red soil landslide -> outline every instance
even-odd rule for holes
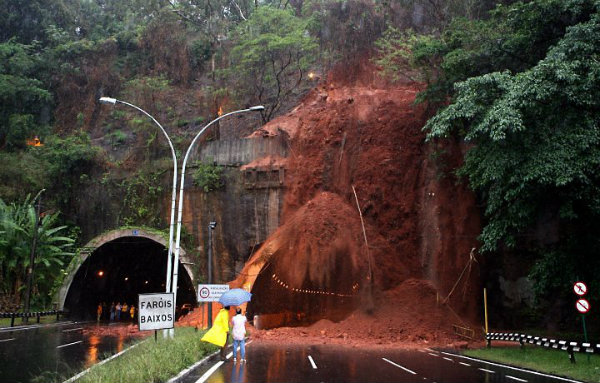
[[[268,330],[254,330],[252,336],[262,341],[313,342],[396,345],[465,345],[464,341],[453,335],[452,324],[478,328],[480,289],[476,247],[481,223],[473,194],[452,176],[452,170],[460,165],[463,147],[457,142],[442,147],[426,143],[422,129],[427,119],[426,110],[414,104],[415,96],[423,88],[419,83],[388,85],[375,75],[376,71],[367,61],[353,67],[351,80],[340,75],[349,71],[333,71],[327,82],[315,89],[288,115],[273,120],[253,135],[265,137],[282,135],[290,140],[290,154],[286,161],[285,195],[282,225],[253,256],[231,286],[252,289],[253,300],[248,306],[249,316],[283,313],[298,317],[301,327],[284,327]],[[369,267],[374,278],[369,279]],[[273,160],[265,159],[267,165]]]

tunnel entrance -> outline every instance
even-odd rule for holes
[[[294,288],[287,283],[284,273],[278,272],[277,261],[272,261],[265,266],[257,277],[252,287],[252,299],[247,306],[247,315],[249,319],[256,319],[261,323],[253,323],[258,328],[264,329],[285,326],[291,327],[298,326],[307,326],[322,319],[326,319],[337,322],[342,320],[360,304],[360,298],[358,294],[357,285],[352,285],[352,278],[349,270],[342,270],[346,268],[341,266],[338,270],[340,278],[326,287],[314,285],[307,277],[300,287]]]
[[[68,311],[71,318],[88,320],[96,318],[96,310],[99,303],[105,303],[103,319],[108,319],[108,312],[112,303],[124,303],[137,305],[138,294],[164,292],[167,266],[167,250],[164,245],[152,239],[141,236],[122,236],[104,243],[94,249],[74,272],[69,286],[62,286],[68,290],[64,297],[63,310]],[[179,268],[177,303],[178,308],[185,303],[194,304],[196,300],[192,279],[180,261]]]

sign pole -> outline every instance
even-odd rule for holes
[[[588,343],[588,337],[586,328],[585,315],[586,314],[582,314],[582,320],[584,335],[585,342]],[[590,361],[590,355],[589,353],[585,353],[587,354],[588,364]]]
[[[487,291],[485,287],[484,289],[484,307],[485,325],[485,329],[486,335],[487,335],[489,331],[488,326],[488,316],[487,297]],[[487,344],[488,348],[490,347],[490,343],[488,340]]]

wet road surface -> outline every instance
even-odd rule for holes
[[[46,382],[61,381],[88,367],[109,355],[116,353],[126,347],[131,338],[124,336],[106,336],[84,335],[84,329],[88,326],[98,326],[94,323],[76,323],[68,322],[54,325],[32,326],[0,329],[0,383],[28,383],[36,381]]]
[[[406,350],[359,349],[341,348],[331,345],[305,346],[268,345],[251,343],[246,348],[247,364],[235,363],[231,359],[215,368],[216,360],[193,371],[182,379],[180,383],[220,383],[289,382],[432,382],[440,383],[499,382],[519,383],[566,382],[577,382],[572,380],[553,377],[524,370],[514,369],[490,363],[486,363],[448,353],[428,349],[416,351]]]

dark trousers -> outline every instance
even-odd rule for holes
[[[225,360],[226,358],[226,351],[228,344],[228,337],[227,335],[226,341],[224,345],[220,350],[220,358],[221,360]]]

